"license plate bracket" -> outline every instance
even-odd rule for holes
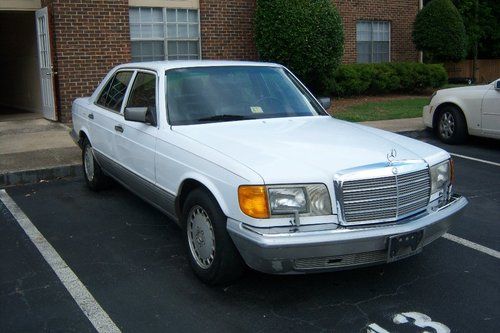
[[[402,259],[413,255],[419,253],[422,249],[421,242],[423,238],[424,232],[423,230],[419,230],[419,231],[391,236],[388,239],[388,256],[387,261],[390,262]]]

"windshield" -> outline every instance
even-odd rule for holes
[[[171,125],[182,125],[226,121],[267,118],[326,115],[322,108],[306,90],[289,74],[283,68],[275,67],[251,66],[222,66],[218,67],[202,67],[173,69],[166,72],[167,89],[166,96],[169,119]]]

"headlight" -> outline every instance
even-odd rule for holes
[[[269,202],[272,214],[275,215],[284,214],[296,211],[300,213],[306,213],[308,210],[308,204],[306,196],[306,191],[304,187],[288,187],[284,188],[271,188],[268,190],[269,196]]]
[[[430,168],[431,178],[431,195],[443,189],[447,185],[451,182],[452,169],[450,160],[446,161],[438,164]]]
[[[271,216],[288,215],[298,213],[305,216],[311,216],[328,215],[332,214],[331,201],[327,187],[323,184],[307,184],[303,185],[264,186],[240,186],[238,190],[240,209],[247,215],[256,218],[267,218]]]

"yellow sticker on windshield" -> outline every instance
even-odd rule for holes
[[[259,106],[254,106],[250,107],[250,108],[253,114],[254,113],[263,113],[263,111],[261,107]]]

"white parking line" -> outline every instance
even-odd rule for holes
[[[33,224],[30,220],[6,192],[5,190],[0,190],[0,199],[19,224],[46,261],[50,266],[86,316],[98,332],[122,332],[116,325],[70,268],[51,245]]]
[[[452,156],[459,157],[461,158],[470,160],[475,161],[492,165],[496,166],[500,166],[500,163],[490,161],[476,158],[463,155],[452,153],[449,154]]]
[[[481,245],[462,238],[456,236],[448,233],[447,233],[442,236],[442,237],[449,240],[481,252],[489,255],[494,257],[498,259],[500,259],[500,252]]]

